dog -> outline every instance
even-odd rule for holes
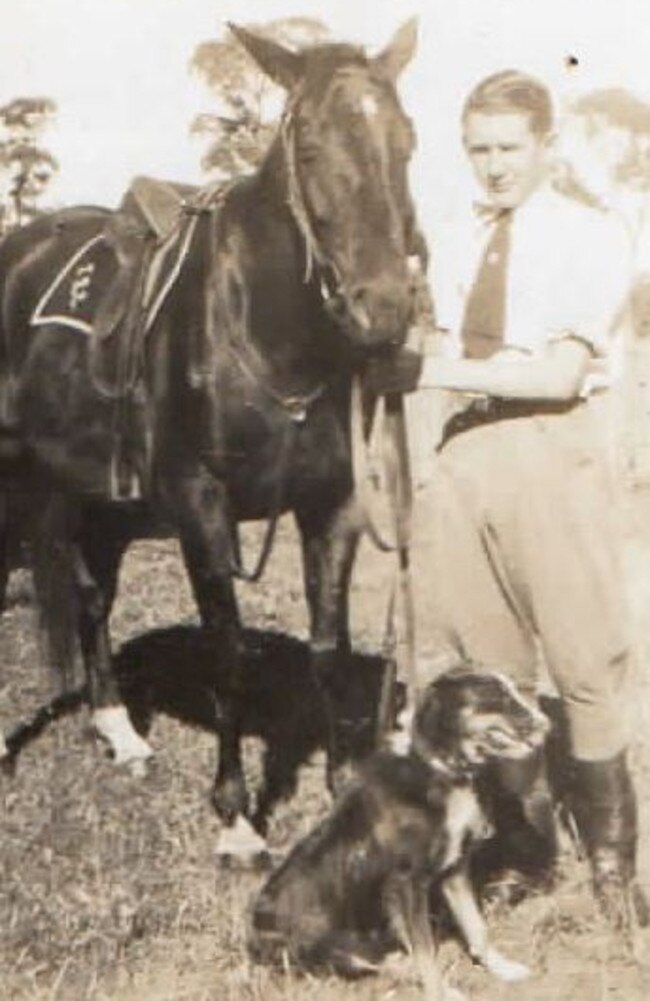
[[[489,943],[486,925],[468,877],[472,846],[490,833],[474,787],[476,776],[494,759],[522,759],[542,746],[550,725],[542,712],[526,702],[504,676],[465,663],[442,673],[424,692],[414,712],[407,753],[381,749],[370,756],[321,824],[295,845],[279,868],[271,874],[253,904],[248,944],[254,960],[351,977],[378,971],[381,960],[397,947],[413,955],[428,1001],[461,997],[443,989],[436,960],[430,900],[444,899],[473,959],[504,981],[525,979],[529,969],[506,958]]]

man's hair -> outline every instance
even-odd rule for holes
[[[531,129],[536,135],[546,135],[551,131],[553,124],[553,107],[549,90],[538,80],[517,70],[509,69],[492,75],[481,81],[470,93],[463,107],[462,118],[464,124],[468,117],[472,113],[494,114],[519,112],[528,115]]]

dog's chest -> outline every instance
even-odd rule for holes
[[[444,870],[453,866],[462,858],[468,844],[473,840],[485,837],[488,832],[488,824],[474,792],[470,786],[459,786],[452,789],[449,794],[446,806],[445,826],[447,841],[442,867]]]

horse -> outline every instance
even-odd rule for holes
[[[268,550],[278,514],[291,511],[299,527],[310,628],[310,665],[325,695],[349,652],[348,595],[351,570],[364,519],[354,491],[349,420],[352,376],[372,353],[399,349],[413,316],[412,260],[420,248],[415,211],[408,184],[408,165],[415,143],[414,130],[400,103],[395,83],[416,50],[416,26],[411,20],[375,56],[347,43],[329,43],[294,51],[236,24],[229,28],[257,64],[288,95],[278,130],[258,170],[229,184],[216,199],[203,199],[185,262],[149,330],[131,350],[135,361],[127,396],[104,392],[96,334],[75,331],[56,322],[31,323],[43,290],[81,245],[104,230],[111,214],[95,207],[75,207],[48,215],[9,235],[0,246],[0,486],[8,495],[37,497],[35,565],[41,567],[39,589],[54,648],[69,667],[76,637],[80,642],[95,730],[112,746],[117,761],[147,757],[151,748],[129,723],[111,666],[108,622],[123,554],[132,539],[172,532],[178,537],[203,629],[216,633],[230,670],[219,700],[219,750],[212,799],[224,830],[257,843],[247,819],[250,804],[241,761],[243,683],[241,633],[233,577],[244,573],[237,540],[238,522],[269,518],[264,549]],[[115,494],[106,471],[115,467],[116,427],[123,429],[140,493],[131,499]],[[75,603],[64,583],[73,580]]]

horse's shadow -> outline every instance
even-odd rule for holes
[[[324,709],[323,697],[310,670],[308,644],[282,633],[248,629],[244,631],[244,676],[243,735],[259,737],[262,743],[262,776],[252,823],[264,833],[273,807],[296,792],[299,769],[315,751],[326,748],[330,731]],[[226,666],[218,637],[192,626],[176,626],[148,632],[124,644],[113,660],[123,698],[136,729],[146,736],[156,715],[161,713],[210,732],[219,733],[219,694],[225,681]],[[385,662],[380,656],[352,652],[329,688],[336,717],[341,764],[360,759],[374,749]],[[76,709],[84,699],[84,692],[76,691],[40,708],[29,721],[22,722],[7,738],[11,761],[15,761],[20,751],[55,719]],[[403,689],[397,684],[393,704],[396,712],[403,702]]]

